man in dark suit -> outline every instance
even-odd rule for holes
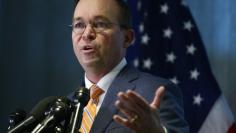
[[[74,13],[72,26],[73,30],[72,35],[73,47],[75,54],[81,65],[85,71],[85,87],[93,89],[95,85],[101,91],[96,101],[88,104],[93,104],[93,112],[91,113],[89,107],[84,110],[83,121],[79,131],[84,132],[98,133],[105,132],[111,133],[112,132],[123,133],[127,132],[154,133],[161,133],[170,132],[188,133],[188,125],[184,118],[184,113],[183,109],[182,96],[180,89],[170,82],[164,79],[145,73],[139,71],[127,64],[125,57],[127,48],[131,45],[134,40],[134,31],[131,24],[131,17],[129,9],[125,2],[121,0],[80,0],[76,5]]]

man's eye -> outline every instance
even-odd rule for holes
[[[109,25],[105,22],[99,21],[94,23],[94,27],[99,28],[107,28],[108,26]]]
[[[78,22],[74,24],[74,28],[84,28],[85,26],[86,25],[82,22]]]

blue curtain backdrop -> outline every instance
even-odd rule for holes
[[[78,87],[83,76],[83,72],[73,53],[71,41],[71,32],[68,26],[71,22],[73,7],[73,0],[69,1],[59,0],[23,0],[19,1],[13,0],[0,0],[0,90],[1,88],[0,97],[0,132],[6,131],[8,114],[17,108],[21,108],[29,111],[38,101],[44,97],[52,95],[66,95]],[[235,115],[236,112],[235,99],[236,89],[236,81],[235,77],[236,73],[236,43],[236,10],[234,6],[236,2],[235,0],[187,0],[188,4],[197,24],[204,42],[213,72]]]

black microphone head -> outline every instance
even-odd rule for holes
[[[57,96],[49,96],[51,97],[47,97],[42,100],[31,110],[30,115],[34,116],[35,119],[42,119],[44,118],[46,109],[48,109],[50,105],[54,101],[59,97]]]
[[[31,111],[28,117],[20,123],[10,130],[9,129],[8,133],[20,133],[26,131],[28,132],[32,130],[32,128],[34,128],[38,122],[40,122],[44,117],[45,119],[45,112],[49,107],[49,105],[58,97],[56,96],[49,96],[51,97],[47,97],[40,101]]]
[[[74,96],[78,102],[79,102],[84,106],[86,106],[90,98],[90,90],[84,87],[81,87],[75,92]]]
[[[69,117],[70,112],[70,108],[71,102],[68,98],[61,96],[62,97],[57,97],[50,105],[48,109],[45,113],[45,117],[44,120],[41,121],[39,125],[36,126],[36,128],[34,128],[32,132],[34,133],[45,132],[55,132],[50,130],[56,130],[55,127],[56,126],[61,123],[64,119],[66,122],[68,115]]]
[[[62,96],[57,98],[56,98],[53,103],[52,103],[50,108],[49,115],[52,114],[60,121],[59,119],[65,119],[67,116],[69,112],[70,108],[71,102],[67,97]]]
[[[9,116],[9,120],[8,121],[9,125],[8,130],[9,130],[21,122],[26,118],[26,112],[22,109],[16,109],[16,111],[11,113]]]

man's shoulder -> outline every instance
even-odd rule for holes
[[[170,83],[170,81],[169,80],[159,76],[151,74],[151,73],[139,71],[140,78],[146,80],[156,82],[166,83]]]
[[[169,80],[159,76],[151,74],[151,73],[141,71],[134,67],[130,65],[125,66],[127,67],[127,71],[129,71],[133,73],[136,73],[138,78],[137,79],[138,82],[143,81],[141,82],[146,83],[153,84],[160,83],[164,85],[168,84],[172,84],[173,83]]]

